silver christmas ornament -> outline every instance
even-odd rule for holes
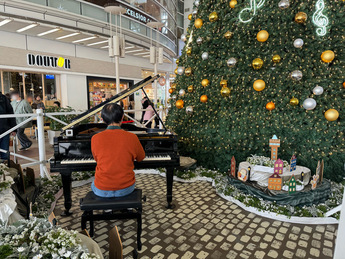
[[[181,75],[184,73],[184,67],[178,67],[177,70],[178,74]]]
[[[316,86],[313,90],[313,94],[316,95],[321,95],[324,91],[323,87],[319,86]]]
[[[179,96],[181,96],[181,97],[185,95],[185,93],[186,93],[184,89],[180,89],[179,92]]]
[[[301,39],[299,38],[295,40],[293,44],[295,48],[302,48],[302,47],[304,43],[305,42]]]
[[[290,4],[289,0],[282,0],[278,3],[278,7],[281,9],[285,9],[289,7],[290,5]]]
[[[185,42],[187,39],[185,34],[182,34],[181,36],[181,40]]]
[[[200,3],[200,1],[198,0],[196,0],[194,3],[196,7],[198,7]]]
[[[291,78],[296,81],[300,81],[302,79],[303,75],[301,71],[300,70],[296,70],[291,73]]]
[[[235,66],[237,62],[236,58],[232,58],[234,57],[230,58],[227,60],[227,65],[230,67],[234,67]]]
[[[198,45],[199,44],[202,44],[203,40],[202,37],[198,37],[196,41]]]
[[[172,95],[171,98],[174,100],[177,98],[176,95]]]
[[[204,52],[203,54],[202,52],[202,58],[203,60],[207,60],[209,56],[208,52]]]
[[[193,10],[192,15],[195,17],[197,14],[197,10]]]
[[[305,99],[303,103],[303,107],[307,110],[313,110],[316,106],[317,105],[316,101],[312,98],[309,98]]]
[[[168,109],[172,108],[171,107],[171,103],[168,103],[167,106]]]
[[[193,112],[193,106],[187,106],[186,109],[186,113],[188,114],[192,114]]]

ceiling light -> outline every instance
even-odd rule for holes
[[[2,26],[12,21],[13,20],[9,18],[7,19],[6,19],[0,22],[0,26]]]
[[[35,27],[38,26],[38,23],[35,23],[28,25],[22,28],[17,30],[18,33],[23,32],[30,29]]]
[[[71,37],[75,36],[79,34],[80,34],[80,32],[76,32],[74,33],[68,34],[64,36],[61,36],[55,39],[59,40]]]
[[[108,43],[108,40],[103,40],[105,41],[101,41],[93,43],[88,44],[87,46],[92,46],[105,43]]]
[[[137,50],[126,51],[126,53],[131,53],[141,51],[143,51],[143,49],[135,49]]]
[[[94,39],[97,37],[95,36],[91,36],[93,37],[89,37],[77,40],[76,40],[71,43],[77,43],[89,40]]]
[[[40,37],[41,36],[42,36],[53,33],[60,30],[60,28],[55,28],[50,30],[40,33],[36,35]]]

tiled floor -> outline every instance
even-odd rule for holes
[[[236,205],[221,198],[216,194],[211,184],[206,182],[184,183],[174,182],[174,202],[177,207],[173,210],[165,210],[165,180],[162,176],[141,174],[137,176],[137,187],[142,189],[147,198],[143,208],[143,231],[142,236],[143,248],[138,258],[274,258],[332,258],[337,229],[337,225],[305,225],[286,223],[257,216],[242,209]],[[99,244],[106,257],[107,255],[108,232],[115,224],[118,226],[123,243],[125,258],[131,258],[132,251],[136,245],[136,220],[118,220],[116,221],[105,221],[96,223],[94,240]],[[80,222],[81,212],[78,206],[78,200],[90,190],[90,185],[73,189],[73,216],[65,218],[58,217],[59,224],[69,229],[80,230]],[[63,207],[63,197],[58,202],[55,212],[57,216]]]

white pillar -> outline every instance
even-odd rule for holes
[[[120,91],[120,83],[119,68],[119,56],[115,56],[115,66],[116,82],[116,93],[119,93]]]
[[[38,140],[38,144],[39,150],[38,148],[39,154],[40,168],[40,175],[42,178],[45,177],[45,171],[46,155],[45,147],[44,128],[44,123],[43,110],[41,109],[37,109],[36,111],[38,115],[37,118],[37,122]]]
[[[154,101],[153,99],[154,104],[157,104],[157,95],[158,91],[157,90],[157,78],[154,82],[154,99],[153,97]],[[157,59],[154,65],[154,75],[157,75],[158,73],[158,66]]]
[[[340,213],[340,218],[339,222],[337,235],[334,253],[334,259],[343,259],[345,254],[345,210],[345,187],[344,190],[342,205]]]

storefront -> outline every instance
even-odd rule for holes
[[[0,88],[2,93],[5,94],[9,93],[12,91],[17,91],[26,99],[32,100],[39,95],[46,105],[52,105],[55,100],[57,100],[58,95],[57,90],[56,79],[57,75],[51,74],[39,73],[35,73],[19,71],[14,71],[0,70]]]

